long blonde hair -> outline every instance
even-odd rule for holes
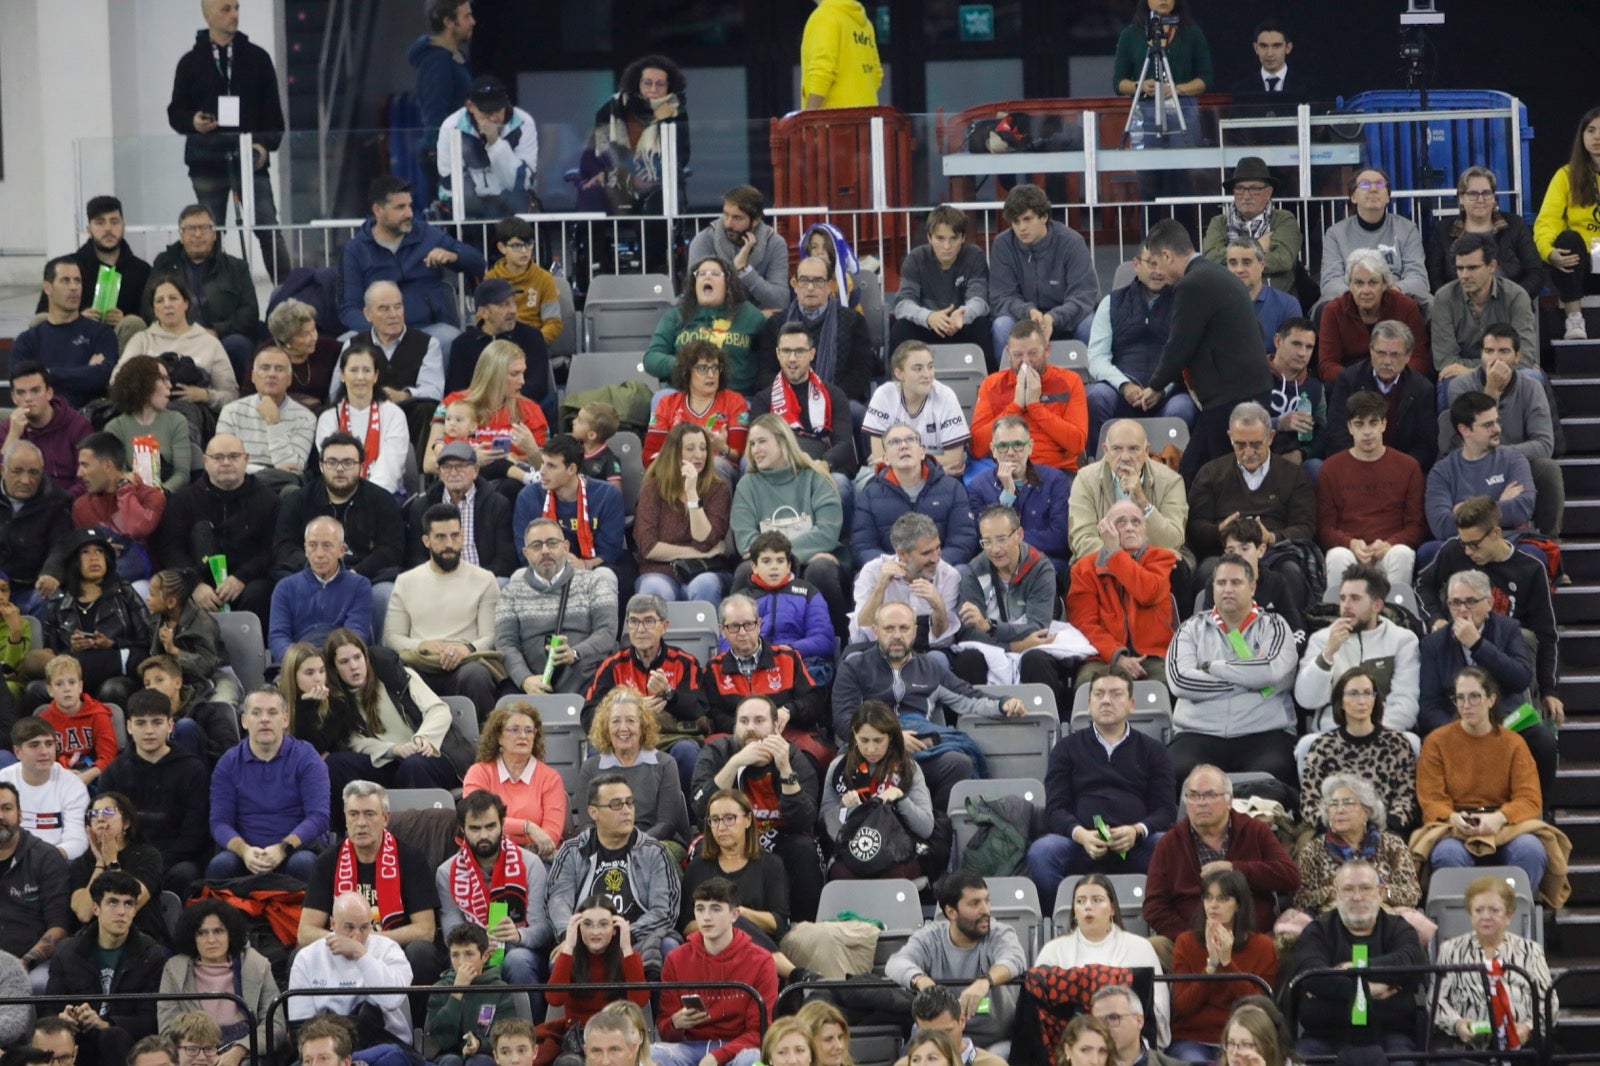
[[[520,347],[508,340],[496,340],[487,345],[479,357],[464,399],[473,405],[480,427],[492,415],[503,408],[507,408],[511,424],[521,423],[521,414],[517,396],[507,394],[505,383],[509,365],[514,359],[523,359],[526,367],[526,355]]]
[[[790,426],[776,414],[768,413],[758,417],[751,423],[750,430],[762,429],[774,438],[784,458],[785,465],[797,472],[808,469],[818,473],[837,493],[837,487],[820,462],[810,458],[802,451]]]

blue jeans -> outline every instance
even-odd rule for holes
[[[714,604],[720,603],[725,593],[730,575],[723,572],[709,572],[698,575],[691,579],[686,586],[668,575],[653,572],[640,575],[635,583],[635,592],[654,594],[669,602],[683,600],[708,602]]]
[[[186,717],[175,721],[171,738],[173,744],[195,755],[203,761],[208,759],[205,734],[199,723],[192,718]]]
[[[386,581],[372,585],[372,642],[377,645],[382,642],[383,627],[388,605],[394,589],[394,581]]]
[[[1536,892],[1549,860],[1544,847],[1536,836],[1524,834],[1515,837],[1490,855],[1478,858],[1469,853],[1461,840],[1446,838],[1436,845],[1430,857],[1432,867],[1468,868],[1478,865],[1510,865],[1519,867],[1527,873]]]
[[[1061,884],[1065,879],[1093,872],[1112,873],[1142,873],[1146,871],[1157,843],[1163,834],[1154,833],[1141,840],[1123,860],[1113,853],[1100,860],[1092,859],[1082,846],[1065,835],[1048,834],[1033,842],[1027,853],[1028,876],[1033,880],[1039,892],[1041,908],[1051,908]]]
[[[1168,395],[1162,404],[1149,411],[1140,410],[1129,404],[1116,387],[1107,382],[1089,383],[1086,389],[1086,398],[1089,414],[1089,433],[1088,444],[1092,454],[1098,455],[1101,426],[1110,421],[1122,418],[1173,417],[1182,419],[1186,425],[1192,425],[1198,411],[1189,392],[1179,389]],[[1158,448],[1164,446],[1163,442],[1151,441],[1151,445]]]
[[[1166,1050],[1169,1057],[1192,1063],[1212,1063],[1220,1058],[1221,1045],[1188,1040],[1175,1040]]]
[[[660,1041],[650,1044],[650,1057],[657,1066],[696,1066],[705,1055],[723,1045],[724,1041],[691,1041],[671,1042]],[[728,1062],[726,1066],[752,1066],[760,1060],[760,1051],[758,1047],[743,1050]]]
[[[674,761],[678,767],[681,787],[684,795],[688,797],[694,772],[702,746],[693,740],[682,739],[673,743],[669,748],[667,753]]]
[[[236,878],[246,876],[249,872],[242,859],[228,851],[221,851],[207,864],[205,876],[209,880]],[[301,881],[308,881],[317,860],[317,854],[306,848],[300,848],[278,869],[282,873]]]

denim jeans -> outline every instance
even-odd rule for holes
[[[1491,854],[1478,859],[1470,854],[1462,841],[1452,838],[1439,841],[1430,856],[1430,864],[1436,868],[1448,867],[1465,868],[1477,865],[1510,865],[1522,868],[1528,875],[1532,886],[1537,889],[1543,877],[1548,861],[1546,850],[1538,838],[1530,834],[1523,834],[1515,837]]]

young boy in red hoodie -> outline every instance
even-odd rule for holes
[[[662,990],[657,1023],[660,1040],[652,1045],[651,1058],[659,1066],[749,1066],[759,1060],[761,1033],[759,1008],[746,993],[730,988],[707,988],[695,994],[672,989]],[[735,925],[740,915],[740,894],[736,884],[718,876],[700,884],[693,892],[696,929],[682,946],[667,956],[662,973],[663,982],[740,981],[753,986],[770,1009],[777,999],[777,979],[773,957]]]
[[[75,658],[59,654],[47,663],[45,672],[52,703],[36,713],[51,725],[56,737],[59,764],[77,775],[87,788],[96,781],[117,755],[117,741],[111,711],[106,705],[83,693],[82,667]]]

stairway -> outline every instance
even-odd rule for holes
[[[1573,583],[1555,590],[1555,604],[1561,636],[1562,692],[1568,719],[1560,734],[1561,764],[1552,805],[1556,823],[1572,838],[1571,899],[1547,927],[1547,953],[1552,972],[1574,966],[1600,966],[1600,316],[1590,314],[1591,341],[1553,343],[1552,380],[1562,414],[1568,454],[1561,459],[1567,496],[1562,542],[1563,564]],[[1600,981],[1577,979],[1562,983],[1556,1029],[1563,1051],[1600,1053]]]

